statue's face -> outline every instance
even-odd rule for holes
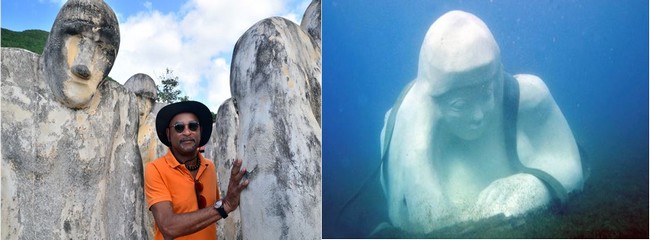
[[[462,87],[451,90],[440,96],[437,100],[441,110],[442,116],[441,120],[443,125],[447,129],[453,134],[462,139],[467,140],[473,140],[482,136],[494,115],[495,105],[495,93],[494,89],[495,81],[490,80],[488,81],[482,81],[477,84]]]
[[[102,2],[92,2],[82,1],[70,1],[64,5],[55,22],[49,37],[44,54],[44,61],[45,77],[56,98],[65,105],[72,108],[82,108],[87,106],[95,93],[100,82],[105,78],[112,67],[119,47],[119,31],[115,17],[111,10]]]
[[[151,111],[153,107],[154,101],[150,99],[144,98],[138,101],[139,111],[140,124],[143,124],[145,121],[148,115]]]

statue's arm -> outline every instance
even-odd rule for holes
[[[568,192],[581,188],[582,184],[582,169],[578,149],[572,132],[565,118],[544,82],[538,76],[523,74],[514,76],[519,81],[520,91],[520,99],[518,119],[517,148],[520,160],[528,167],[537,168],[546,172],[553,176],[565,187]]]

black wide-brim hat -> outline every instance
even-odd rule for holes
[[[198,117],[201,133],[201,137],[199,147],[205,145],[209,140],[212,130],[212,116],[210,110],[202,103],[195,101],[183,101],[164,106],[158,113],[156,117],[156,129],[158,137],[162,143],[169,147],[171,145],[166,134],[166,130],[169,126],[170,122],[175,115],[182,113],[193,113]]]

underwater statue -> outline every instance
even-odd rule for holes
[[[579,151],[571,129],[542,79],[530,74],[511,75],[504,71],[500,58],[500,50],[488,27],[477,16],[461,11],[450,11],[431,24],[421,47],[417,77],[405,88],[393,107],[387,112],[381,136],[382,151],[381,182],[388,203],[387,210],[391,225],[409,233],[425,233],[460,222],[480,219],[502,214],[507,217],[520,215],[528,211],[556,203],[561,207],[566,201],[568,193],[582,188],[583,176]]]

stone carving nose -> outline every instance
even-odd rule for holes
[[[89,69],[84,65],[74,65],[72,69],[72,73],[77,76],[83,79],[87,80],[89,79],[91,74]]]
[[[485,114],[483,110],[479,108],[476,108],[472,113],[472,121],[475,123],[480,123],[483,119]]]

